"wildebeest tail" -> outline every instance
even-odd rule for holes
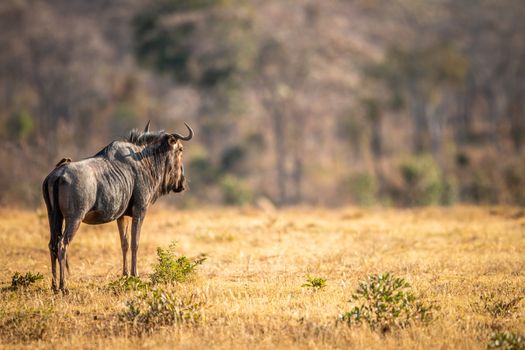
[[[43,194],[44,200],[46,204],[47,209],[50,228],[50,249],[52,249],[56,257],[58,247],[58,243],[60,239],[62,234],[63,216],[59,208],[58,198],[59,178],[54,181],[52,185],[52,198],[49,197],[49,178],[46,178],[43,184]]]

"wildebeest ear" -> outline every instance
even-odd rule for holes
[[[150,122],[150,121],[149,119],[144,130],[144,132],[149,132]]]
[[[170,146],[172,146],[177,142],[177,138],[174,136],[170,134],[168,134],[168,138],[167,141]]]

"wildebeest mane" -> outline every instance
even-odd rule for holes
[[[130,133],[128,137],[124,139],[126,141],[138,146],[148,146],[160,142],[163,136],[166,135],[165,131],[151,132],[146,132],[140,131],[134,128]],[[105,156],[108,152],[113,146],[116,141],[113,141],[97,153],[95,156]]]
[[[127,139],[127,141],[134,144],[139,146],[148,144],[160,141],[162,137],[166,134],[165,131],[152,132],[148,132],[140,131],[136,129],[135,129],[130,132],[130,133]]]

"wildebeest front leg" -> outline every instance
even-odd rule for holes
[[[138,210],[134,209],[133,213],[131,235],[131,275],[138,277],[137,264],[137,257],[138,247],[140,236],[140,232],[143,221],[145,214],[145,210]]]
[[[79,218],[71,219],[66,218],[66,223],[64,232],[58,244],[58,258],[60,270],[60,282],[59,286],[61,291],[66,294],[68,292],[65,286],[65,276],[67,253],[67,249],[75,234],[79,227],[81,221]]]
[[[124,215],[117,220],[121,244],[122,253],[123,261],[123,276],[129,276],[127,260],[127,253],[129,248],[128,231],[129,221]]]

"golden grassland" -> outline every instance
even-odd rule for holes
[[[189,257],[206,254],[208,259],[200,266],[195,279],[169,288],[182,295],[195,295],[205,302],[200,321],[155,329],[152,333],[139,336],[133,335],[118,317],[134,292],[115,295],[105,287],[120,276],[121,266],[120,246],[116,224],[97,226],[82,225],[70,248],[71,274],[69,281],[70,295],[55,295],[50,289],[47,218],[43,212],[0,210],[0,342],[4,348],[121,348],[136,347],[153,349],[162,348],[271,348],[474,349],[485,348],[492,333],[499,331],[525,332],[525,299],[501,315],[491,312],[497,305],[525,296],[525,214],[520,208],[486,208],[470,207],[430,208],[410,210],[345,208],[336,210],[300,208],[268,212],[256,209],[212,209],[179,211],[164,207],[150,211],[143,226],[139,255],[139,271],[145,281],[156,259],[156,247],[165,247],[172,241],[178,241],[178,252]],[[410,282],[414,293],[424,301],[440,305],[432,322],[394,330],[383,335],[364,326],[356,327],[337,322],[338,315],[350,309],[348,301],[360,282],[370,274],[390,272]],[[13,291],[8,288],[14,271],[42,273],[45,279],[24,290]],[[308,275],[327,278],[327,286],[316,292],[302,286]]]

